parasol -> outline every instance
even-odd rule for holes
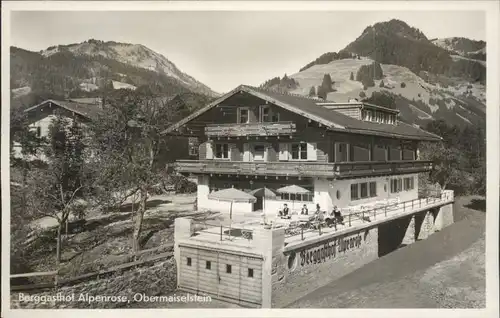
[[[208,198],[212,200],[231,202],[230,207],[230,222],[229,235],[231,235],[232,211],[232,207],[234,202],[256,203],[256,198],[252,195],[240,190],[233,188],[229,188],[218,191],[213,192],[208,195]]]
[[[306,194],[310,193],[310,191],[302,187],[295,185],[291,185],[289,186],[283,187],[276,190],[277,193],[300,194]],[[294,201],[296,200],[292,200],[292,208],[293,210]]]

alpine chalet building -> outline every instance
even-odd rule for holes
[[[426,141],[441,141],[440,137],[399,120],[397,110],[360,102],[336,103],[242,85],[168,128],[164,133],[199,138],[199,160],[177,160],[176,172],[198,178],[197,202],[199,211],[204,209],[223,212],[229,211],[229,203],[210,200],[207,195],[214,191],[232,187],[246,191],[265,187],[272,190],[291,185],[296,185],[311,191],[306,194],[282,194],[272,199],[257,198],[257,203],[234,203],[232,209],[235,214],[244,214],[263,210],[269,216],[276,215],[285,202],[295,214],[305,203],[313,213],[318,203],[321,210],[330,212],[334,206],[343,209],[378,201],[395,199],[401,202],[418,199],[418,173],[428,173],[432,168],[432,162],[419,160],[419,143]]]

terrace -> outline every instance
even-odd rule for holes
[[[303,245],[308,245],[320,240],[356,230],[386,222],[423,211],[439,207],[454,202],[454,192],[446,190],[435,195],[403,202],[391,201],[380,201],[370,205],[350,207],[342,210],[345,225],[340,225],[329,227],[302,220],[300,215],[293,215],[291,219],[284,220],[277,217],[270,219],[266,219],[267,226],[260,217],[255,217],[229,225],[227,221],[219,224],[195,223],[194,233],[191,238],[196,240],[221,244],[228,246],[252,248],[253,231],[262,227],[273,228],[285,228],[285,251],[298,248]]]

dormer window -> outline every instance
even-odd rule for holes
[[[373,119],[373,115],[371,110],[367,110],[366,113],[367,114],[366,119],[368,121],[372,121]]]
[[[362,120],[367,121],[386,124],[395,124],[396,120],[396,115],[389,113],[385,111],[370,109],[363,109],[362,112]]]
[[[249,121],[249,109],[247,108],[238,108],[238,123],[242,124],[243,123],[248,123]]]

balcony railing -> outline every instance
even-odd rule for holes
[[[235,124],[210,124],[205,127],[205,134],[209,137],[232,137],[255,136],[270,136],[289,135],[296,132],[296,125],[292,122],[259,122],[257,123]]]
[[[249,162],[233,161],[211,160],[178,160],[175,167],[177,172],[186,174],[193,173],[200,173],[242,175],[275,176],[304,177],[334,177],[338,179],[356,177],[411,173],[426,172],[432,169],[432,161],[400,161],[378,162],[335,163],[309,162]]]

